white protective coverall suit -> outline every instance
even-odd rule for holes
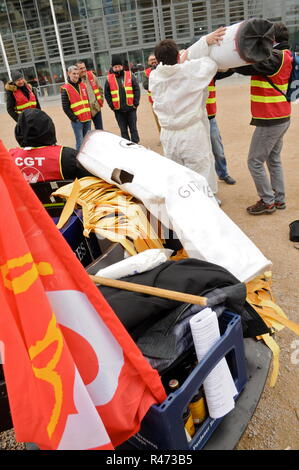
[[[198,41],[195,53],[189,50],[187,61],[170,66],[160,63],[154,71],[150,74],[149,85],[154,102],[153,107],[154,111],[158,117],[161,128],[160,138],[165,156],[180,164],[190,168],[206,178],[214,194],[217,192],[217,179],[215,171],[214,158],[211,147],[209,122],[206,111],[206,101],[208,94],[208,86],[218,69],[216,62],[208,57],[209,49],[206,39],[203,37]]]

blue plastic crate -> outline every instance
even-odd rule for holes
[[[203,383],[206,377],[222,358],[229,355],[229,365],[238,393],[235,398],[236,400],[246,384],[247,378],[243,336],[240,316],[226,311],[219,317],[220,332],[223,332],[217,342],[194,369],[179,389],[169,395],[161,405],[153,405],[143,419],[140,431],[129,439],[129,443],[138,449],[151,450],[161,449],[166,450],[198,450],[202,449],[220,423],[224,418],[217,419],[207,418],[198,429],[190,442],[187,441],[182,415],[184,410]]]

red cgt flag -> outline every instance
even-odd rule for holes
[[[4,342],[5,354],[4,371],[17,441],[34,442],[42,449],[112,449],[138,431],[141,421],[151,405],[165,400],[165,393],[157,371],[152,369],[73,253],[10,157],[0,140],[0,189],[1,199],[0,222],[0,341]]]

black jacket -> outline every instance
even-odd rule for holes
[[[274,47],[273,45],[273,49],[280,50],[286,50],[286,49],[290,50],[290,43],[289,45],[288,41],[283,41],[279,43],[277,43]]]
[[[119,89],[120,99],[120,107],[119,111],[124,112],[131,111],[132,107],[127,105],[126,100],[126,96],[124,86],[124,71],[119,73],[115,73]],[[132,73],[132,85],[134,98],[133,100],[133,104],[136,109],[139,106],[140,96],[140,88],[136,77]],[[114,111],[114,109],[108,80],[107,78],[105,85],[105,98],[110,108]]]
[[[192,294],[204,296],[216,289],[241,284],[234,276],[223,267],[201,260],[189,258],[178,261],[168,261],[149,271],[123,278],[124,281],[167,289]],[[169,314],[182,303],[177,301],[108,287],[100,286],[100,290],[120,320],[134,339],[138,338],[142,334],[153,324]],[[243,297],[236,299],[230,296],[227,300],[226,307],[232,311],[241,314],[244,336],[255,336],[266,333],[268,329],[262,319],[246,301],[246,288],[243,283]]]
[[[78,119],[71,109],[70,105],[71,106],[67,91],[65,89],[61,88],[61,96],[62,106],[63,110],[70,120],[74,122],[78,121]],[[78,92],[79,93],[80,92],[79,88],[79,84],[82,80],[80,78],[77,83],[72,82],[68,77],[68,83],[70,83]]]
[[[22,87],[18,87],[11,81],[7,83],[6,83],[5,87],[6,93],[6,106],[8,114],[17,122],[18,122],[19,113],[15,112],[16,101],[13,93],[18,89],[21,90],[24,95],[28,100],[29,98],[29,92],[27,86],[31,88],[36,98],[37,105],[37,109],[41,109],[36,90],[28,83],[26,83],[27,85],[28,86],[24,85]]]
[[[56,144],[56,134],[54,124],[51,118],[43,111],[35,109],[26,109],[19,116],[18,122],[15,128],[15,137],[20,147],[36,147],[51,146]],[[93,176],[77,162],[77,150],[67,147],[63,147],[61,155],[61,168],[63,176],[63,179],[72,179],[88,176]]]

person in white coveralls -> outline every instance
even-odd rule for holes
[[[206,110],[206,101],[208,94],[208,86],[218,69],[216,62],[209,57],[209,46],[220,43],[225,33],[226,27],[220,27],[215,31],[201,38],[198,43],[196,51],[186,50],[180,54],[177,44],[172,40],[167,39],[160,42],[155,49],[155,56],[158,62],[157,68],[150,73],[149,84],[154,103],[152,108],[158,117],[161,128],[160,138],[165,156],[195,171],[206,178],[214,194],[217,192],[217,179],[214,164],[214,158],[211,147],[209,123]]]

